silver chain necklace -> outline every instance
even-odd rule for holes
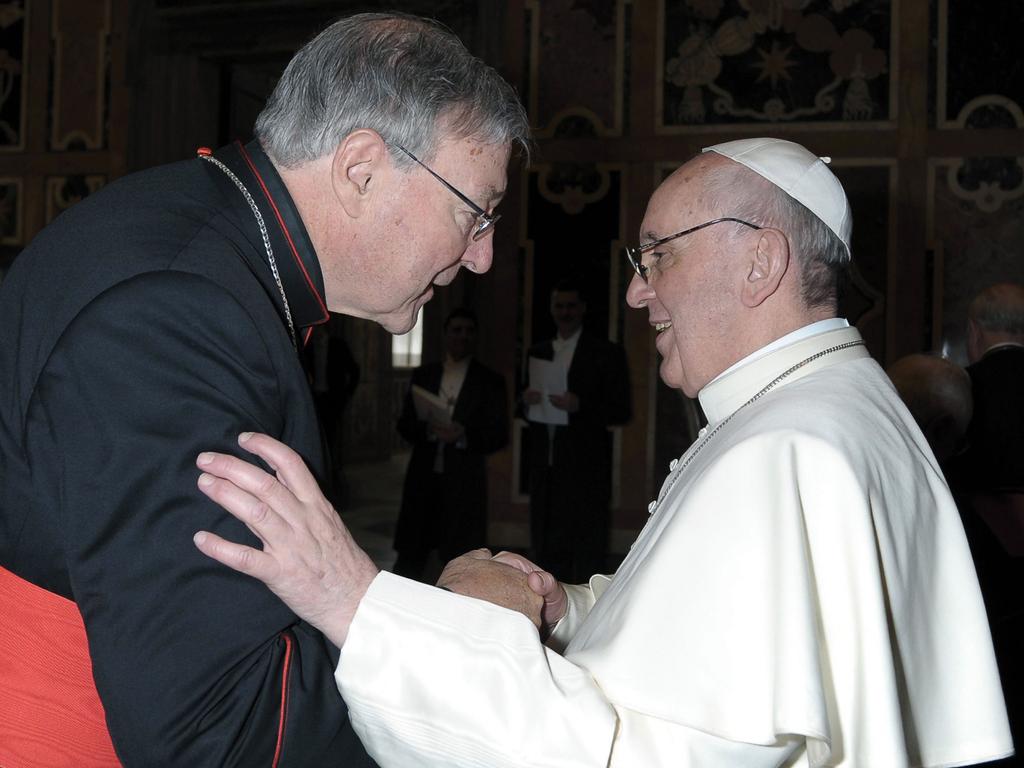
[[[282,299],[287,322],[293,347],[298,350],[297,336],[289,304],[272,249],[267,228],[261,213],[249,191],[237,176],[223,163],[219,159],[201,153],[200,158],[213,164],[225,173],[241,192],[253,213],[258,225],[266,252],[268,262],[275,282],[279,290]]]
[[[810,363],[826,355],[851,347],[864,345],[864,340],[858,340],[836,345],[820,351],[797,363],[780,374],[724,419],[708,434],[700,444],[687,455],[685,459],[673,468],[673,474],[669,483],[659,495],[651,510],[651,514],[656,512],[661,503],[668,495],[683,472],[696,456],[721,429],[738,413],[761,398],[791,374]]]

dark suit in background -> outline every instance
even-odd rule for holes
[[[303,363],[308,376],[318,418],[322,427],[329,464],[324,490],[337,508],[347,507],[347,486],[343,470],[343,438],[342,421],[346,406],[351,399],[360,379],[360,368],[342,334],[341,317],[333,314],[327,325],[315,327],[303,351]]]
[[[508,412],[505,382],[501,375],[470,358],[464,380],[455,403],[451,419],[465,427],[465,435],[459,441],[443,445],[441,471],[435,472],[439,442],[430,438],[427,421],[418,420],[411,393],[407,394],[397,430],[413,447],[404,483],[402,503],[396,529],[395,548],[399,554],[394,572],[416,578],[421,578],[430,552],[436,549],[442,562],[486,544],[487,503],[486,456],[504,447],[508,439]],[[414,370],[411,382],[435,394],[439,393],[443,371],[442,363],[431,363]]]
[[[1011,726],[1018,754],[994,764],[999,766],[1024,765],[1020,752],[1024,738],[1024,553],[1021,549],[1020,512],[1024,498],[1024,345],[1004,344],[990,349],[966,369],[971,379],[974,404],[973,416],[967,432],[967,449],[951,462],[947,475],[960,507],[985,602]]]
[[[608,427],[625,423],[632,416],[628,370],[623,348],[609,341],[588,335],[585,330],[579,336],[567,377],[567,389],[579,398],[579,411],[569,414],[566,427],[530,422],[528,432],[529,445],[531,546],[534,560],[563,581],[574,583],[606,570],[610,527],[609,505],[612,486],[612,436]],[[553,343],[548,339],[530,348],[529,356],[547,360],[554,359]]]
[[[971,378],[974,410],[967,434],[967,448],[957,461],[956,478],[960,489],[973,491],[1016,490],[1024,491],[1024,346],[1006,344],[991,349],[966,369]]]

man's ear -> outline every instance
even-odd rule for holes
[[[377,132],[367,129],[359,129],[346,136],[338,146],[333,156],[331,172],[332,188],[335,196],[350,217],[359,218],[374,199],[382,178],[392,169],[386,143]]]
[[[757,307],[776,292],[789,267],[790,253],[788,240],[780,231],[772,228],[766,228],[758,231],[759,236],[751,257],[742,290],[743,304],[749,308]]]

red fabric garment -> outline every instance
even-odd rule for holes
[[[106,725],[104,710],[94,683],[84,624],[75,603],[32,584],[0,566],[0,734],[0,766],[7,768],[48,768],[59,765],[93,768],[120,766]]]

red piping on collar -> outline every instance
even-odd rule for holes
[[[243,158],[259,183],[270,205],[290,247],[293,259],[303,275],[310,291],[315,298],[323,313],[323,318],[315,324],[325,323],[329,318],[328,311],[313,283],[301,259],[298,255],[297,249],[278,209],[263,179],[240,141],[236,141]]]

